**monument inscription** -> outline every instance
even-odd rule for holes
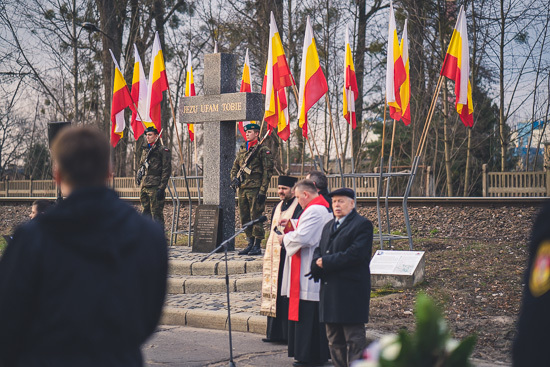
[[[197,96],[190,98],[184,98],[180,105],[180,118],[182,122],[189,123],[196,123],[198,124],[208,122],[231,121],[240,121],[261,120],[263,113],[263,95],[256,93],[242,93],[231,93],[216,95]]]

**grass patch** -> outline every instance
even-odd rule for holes
[[[7,245],[7,244],[4,238],[2,237],[0,237],[0,255],[2,255],[2,254],[5,249]]]
[[[371,298],[383,297],[384,296],[396,293],[403,293],[403,290],[401,290],[395,289],[388,285],[382,288],[371,290]]]

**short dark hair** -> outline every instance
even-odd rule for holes
[[[308,179],[304,179],[299,181],[294,185],[294,190],[298,189],[302,191],[306,191],[313,194],[317,194],[317,189],[314,182]]]
[[[320,190],[323,190],[328,188],[328,181],[326,176],[323,172],[319,171],[311,171],[309,174],[310,180],[314,182],[315,186]]]
[[[50,208],[53,204],[53,202],[48,200],[42,199],[37,199],[39,200],[35,200],[32,204],[32,206],[36,206],[36,210],[39,214],[43,213]]]
[[[109,176],[110,170],[110,145],[103,133],[97,129],[89,127],[69,127],[61,130],[54,140],[51,149],[53,158],[57,166],[58,171],[61,180],[75,187],[100,186],[105,185],[106,180]]]

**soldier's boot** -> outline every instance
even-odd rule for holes
[[[249,239],[248,237],[248,245],[245,249],[240,251],[238,254],[239,255],[245,255],[249,254],[249,253],[252,249],[254,247],[255,239],[254,237],[250,237]]]
[[[254,247],[249,251],[248,255],[254,256],[257,255],[261,255],[261,245],[262,239],[258,238],[255,239]]]

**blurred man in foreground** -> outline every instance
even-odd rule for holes
[[[138,214],[133,208],[119,199],[116,193],[105,186],[110,174],[110,145],[101,132],[90,128],[66,128],[59,133],[53,143],[54,177],[67,198],[50,210],[18,228],[0,261],[0,366],[139,366],[143,364],[140,346],[154,331],[160,316],[166,288],[167,250],[163,231],[159,224]]]

